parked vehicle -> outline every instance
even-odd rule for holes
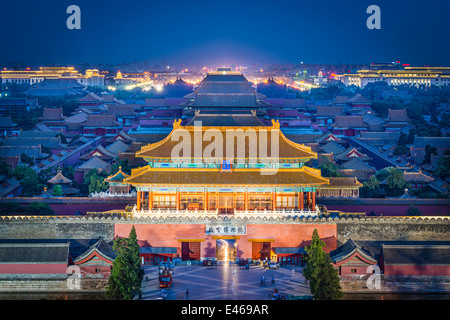
[[[172,276],[169,274],[163,274],[159,276],[160,288],[167,288],[171,287],[172,283]]]
[[[269,269],[277,269],[281,266],[276,262],[272,262],[274,261],[270,262],[269,263]]]

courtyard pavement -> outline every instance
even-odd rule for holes
[[[193,265],[175,265],[174,270],[172,288],[164,289],[159,288],[158,275],[158,266],[144,266],[145,273],[144,280],[142,284],[142,300],[149,300],[162,299],[171,300],[271,300],[275,287],[281,295],[311,296],[309,286],[306,282],[303,276],[301,267],[291,266],[284,266],[276,270],[265,269],[261,266],[255,266],[251,265],[249,269],[245,269],[234,264],[230,265],[218,265],[217,267]],[[260,279],[263,275],[266,280],[266,285],[260,285]],[[272,276],[273,276],[276,284],[271,284]],[[144,281],[147,276],[148,281]]]

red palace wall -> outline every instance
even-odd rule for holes
[[[337,248],[337,238],[336,240],[337,229],[336,224],[289,224],[283,225],[279,224],[273,225],[268,224],[266,225],[247,225],[247,234],[238,236],[237,243],[237,258],[248,258],[252,256],[252,242],[264,242],[268,239],[271,243],[271,247],[303,247],[309,245],[311,240],[314,229],[317,229],[320,237],[326,244],[325,251],[328,252]],[[184,239],[189,242],[189,239],[194,241],[202,240],[201,245],[201,257],[215,257],[216,253],[216,239],[210,235],[206,235],[205,229],[205,225],[201,224],[134,224],[139,242],[140,246],[163,247],[176,247],[179,255],[181,252],[181,243],[179,240]],[[115,224],[115,237],[128,237],[132,224]]]
[[[0,273],[15,274],[57,274],[61,273],[63,274],[67,272],[67,264],[0,264]]]
[[[438,275],[450,276],[450,266],[435,266],[431,265],[425,266],[403,265],[389,265],[384,267],[384,275],[415,275],[413,276],[421,275],[440,276]]]

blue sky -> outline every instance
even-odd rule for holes
[[[156,62],[185,63],[247,64],[254,62],[283,63],[364,63],[399,60],[410,64],[450,65],[450,24],[446,18],[450,9],[450,1],[428,0],[317,0],[313,1],[293,0],[260,1],[248,0],[192,0],[188,1],[172,0],[121,0],[0,0],[0,63],[19,61],[32,64],[55,63],[116,63],[148,60]],[[66,26],[66,8],[74,3],[81,8],[81,30],[68,30]],[[381,8],[381,30],[370,30],[366,28],[367,7],[374,4]]]

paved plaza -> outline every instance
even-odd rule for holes
[[[245,269],[234,264],[229,266],[228,264],[215,267],[211,267],[196,265],[176,265],[174,269],[173,283],[171,288],[162,290],[159,287],[157,266],[146,266],[144,280],[146,276],[149,281],[143,281],[142,288],[142,300],[164,299],[171,300],[271,300],[275,287],[281,295],[311,296],[309,286],[304,279],[301,267],[287,266],[274,270],[265,269],[261,266],[250,266],[250,269]],[[260,279],[263,275],[267,281],[265,285],[260,285]],[[275,284],[271,283],[274,276]]]

